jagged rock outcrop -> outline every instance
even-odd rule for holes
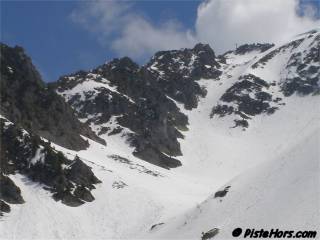
[[[103,140],[98,138],[89,127],[79,122],[70,106],[59,96],[55,92],[52,88],[48,87],[42,80],[40,75],[32,63],[31,59],[27,56],[22,48],[17,46],[13,48],[1,43],[1,78],[0,82],[1,88],[0,113],[11,121],[22,126],[26,130],[42,136],[49,140],[67,148],[75,150],[85,149],[88,144],[79,134],[103,143]]]
[[[157,52],[146,65],[147,69],[155,76],[157,85],[161,89],[170,97],[178,101],[183,103],[186,109],[191,109],[197,107],[198,97],[206,95],[206,90],[200,87],[196,80],[203,79],[218,79],[221,74],[220,64],[217,60],[214,52],[208,44],[203,44],[199,43],[192,49],[186,49]]]
[[[24,200],[22,196],[21,197],[21,192],[20,188],[16,186],[14,182],[7,176],[6,176],[1,173],[0,176],[0,198],[1,200],[11,204],[20,204],[24,203]],[[4,206],[6,205],[4,204],[3,204]]]
[[[167,98],[161,91],[150,84],[151,73],[140,68],[128,58],[116,59],[109,63],[101,66],[85,74],[82,72],[69,76],[62,77],[57,84],[57,92],[63,96],[69,102],[78,113],[79,118],[82,119],[93,126],[98,125],[97,133],[103,136],[103,134],[125,134],[132,145],[136,148],[135,155],[143,159],[163,167],[173,166],[174,167],[181,165],[179,161],[172,158],[171,164],[166,164],[167,158],[165,154],[176,156],[181,154],[177,137],[183,137],[175,127],[186,127],[187,119],[178,109],[174,102]],[[116,122],[116,126],[103,126],[113,120]],[[123,128],[130,129],[130,132],[122,132]],[[147,148],[153,149],[151,153],[144,150]],[[153,154],[151,159],[149,154]]]
[[[254,51],[262,53],[275,46],[274,44],[266,43],[256,43],[254,44],[245,44],[238,47],[237,48],[235,51],[235,54],[240,55],[246,54]]]
[[[179,110],[174,101],[180,102],[188,109],[196,107],[199,97],[205,96],[206,92],[196,81],[200,79],[217,79],[221,73],[220,64],[216,61],[214,52],[208,45],[198,44],[192,49],[187,49],[159,52],[144,66],[140,67],[128,57],[114,60],[88,72],[82,71],[60,78],[57,83],[52,84],[60,95],[77,111],[78,117],[92,126],[100,136],[118,134],[125,135],[129,141],[131,145],[135,147],[134,155],[149,162],[165,168],[170,168],[180,166],[181,162],[173,157],[182,155],[178,139],[183,137],[181,131],[186,130],[188,122],[187,117]]]
[[[42,183],[45,189],[52,192],[54,199],[59,200],[70,206],[78,206],[82,204],[86,201],[92,201],[94,198],[90,191],[95,188],[94,185],[100,182],[88,166],[77,157],[73,161],[66,158],[62,153],[57,151],[51,146],[50,142],[43,141],[39,136],[31,134],[13,124],[4,118],[0,118],[0,128],[1,132],[0,139],[1,146],[0,157],[1,168],[0,183],[0,199],[9,204],[13,204],[24,203],[23,194],[8,175],[19,173],[25,176],[31,181]]]
[[[318,34],[313,40],[310,44],[307,52],[301,51],[296,52],[292,54],[287,64],[287,75],[285,81],[281,84],[281,88],[285,96],[290,96],[295,93],[303,96],[310,94],[319,94],[320,90],[319,84],[320,74],[320,34]],[[309,36],[313,37],[311,36],[317,32],[311,31]]]
[[[222,63],[226,64],[226,61],[229,55],[242,56],[250,55],[252,54],[257,55],[257,54],[265,52],[275,46],[274,44],[266,43],[254,43],[252,44],[245,44],[238,46],[235,50],[231,50],[226,52],[218,57],[218,58]]]
[[[291,41],[278,47],[270,48],[274,45],[266,44],[244,45],[239,47],[235,52],[230,51],[223,56],[227,56],[231,54],[240,55],[259,50],[261,53],[271,48],[266,54],[261,54],[259,58],[250,59],[244,64],[249,64],[247,69],[226,91],[220,98],[220,102],[213,107],[210,117],[213,118],[214,116],[223,117],[230,115],[234,116],[235,127],[239,126],[244,129],[249,127],[249,122],[255,115],[264,114],[272,114],[285,104],[284,98],[291,96],[295,93],[299,96],[312,95],[319,94],[320,64],[320,43],[320,35],[318,31],[311,31],[296,37],[297,38]]]
[[[0,217],[3,216],[3,213],[9,213],[11,210],[10,205],[9,205],[5,202],[1,200],[0,201]]]
[[[234,113],[243,119],[235,119],[235,126],[241,126],[245,128],[249,126],[247,120],[254,116],[262,113],[271,114],[275,112],[279,108],[275,105],[277,105],[281,99],[273,99],[273,96],[267,90],[272,86],[262,79],[252,74],[248,74],[240,77],[238,81],[231,87],[221,96],[220,101],[224,103],[218,105],[213,108],[210,116],[218,115],[221,117]]]

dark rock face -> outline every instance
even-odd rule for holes
[[[264,43],[254,43],[252,44],[244,44],[237,47],[236,50],[231,50],[226,52],[218,57],[219,61],[222,63],[226,64],[226,59],[227,59],[229,54],[240,55],[244,55],[249,54],[254,52],[258,53],[262,53],[266,51],[275,46],[274,44]]]
[[[80,186],[76,188],[74,192],[74,196],[87,202],[91,202],[95,199],[91,193],[87,188],[83,186]]]
[[[141,147],[139,145],[137,149],[133,154],[133,155],[144,160],[149,162],[155,165],[163,167],[167,169],[173,168],[176,167],[181,166],[181,162],[180,161],[175,159],[172,157],[168,157],[162,154],[161,153],[159,150],[148,146],[143,147],[140,151],[139,147]]]
[[[240,76],[238,80],[221,96],[220,101],[212,110],[210,117],[216,116],[223,117],[234,114],[234,119],[235,125],[232,127],[240,127],[243,129],[249,128],[249,120],[255,116],[261,114],[272,114],[285,104],[283,100],[295,93],[299,96],[311,95],[316,95],[320,93],[320,87],[319,83],[320,75],[320,34],[316,31],[312,31],[305,35],[282,46],[274,49],[256,61],[251,67],[253,69],[263,69],[272,59],[282,55],[289,58],[285,64],[280,76],[280,82],[272,81],[267,82],[253,74],[247,74]],[[260,49],[264,51],[273,46],[273,45],[249,45],[246,44],[237,48],[238,54],[244,54],[255,49]],[[306,39],[311,39],[308,43],[308,48],[304,47],[300,48],[301,44],[306,44]]]
[[[201,78],[216,78],[222,73],[217,69],[221,66],[216,62],[214,53],[208,45],[198,44],[192,49],[161,52],[157,53],[146,66],[141,67],[128,58],[116,59],[89,72],[81,71],[71,75],[62,77],[53,86],[77,112],[79,118],[85,119],[87,123],[100,126],[114,120],[116,127],[102,127],[96,132],[101,136],[105,134],[109,135],[119,134],[126,135],[130,143],[135,149],[134,155],[144,160],[165,168],[172,168],[182,165],[175,157],[181,155],[180,145],[177,139],[183,137],[180,130],[187,129],[188,120],[186,116],[180,112],[173,100],[180,101],[185,107],[189,109],[197,106],[198,98],[205,95],[206,91],[200,87],[196,81]],[[69,91],[77,88],[79,85],[83,90],[70,94]],[[130,133],[123,132],[123,128],[130,129]]]
[[[85,164],[77,157],[75,157],[77,158],[73,161],[69,171],[68,172],[68,179],[80,186],[83,186],[89,189],[93,189],[95,188],[93,184],[101,183],[101,182],[94,174],[89,167]],[[80,191],[81,189],[82,188],[77,189]]]
[[[196,80],[203,79],[218,79],[222,72],[220,70],[220,64],[218,63],[214,52],[209,45],[199,43],[192,49],[187,49],[167,51],[161,51],[155,54],[154,56],[146,66],[151,73],[155,75],[157,84],[168,96],[180,102],[184,103],[186,109],[191,109],[197,107],[198,100],[198,96],[206,96],[206,91],[200,87]]]
[[[309,45],[307,50],[303,51],[303,52],[297,49],[305,39],[305,38],[300,38],[274,50],[269,53],[254,64],[252,66],[253,69],[258,68],[263,68],[266,63],[271,59],[278,54],[285,53],[287,50],[292,52],[286,66],[287,73],[285,79],[283,79],[280,85],[281,90],[284,96],[288,97],[295,93],[301,96],[312,94],[318,94],[320,89],[319,85],[320,73],[320,34],[315,31],[311,31],[306,38],[309,38],[314,37],[313,41]]]
[[[319,94],[320,90],[319,80],[320,78],[320,34],[319,34],[310,45],[307,53],[299,52],[292,54],[287,64],[288,73],[287,77],[281,86],[282,91],[285,96],[290,96],[296,92],[297,94],[302,96],[310,94]]]
[[[75,95],[70,98],[69,102],[78,112],[79,118],[85,118],[89,124],[103,124],[111,121],[112,117],[116,118],[117,127],[113,128],[104,127],[99,130],[98,134],[104,134],[113,135],[122,133],[123,127],[130,129],[132,133],[128,134],[131,144],[138,149],[142,156],[145,148],[151,146],[152,149],[158,149],[154,153],[158,159],[164,159],[158,162],[161,166],[166,167],[165,161],[166,157],[162,152],[174,156],[181,154],[179,144],[176,137],[183,137],[176,129],[176,126],[186,126],[187,122],[186,116],[179,112],[175,104],[170,100],[158,89],[148,84],[148,72],[137,69],[135,64],[127,59],[119,59],[100,67],[87,74],[84,79],[77,75],[75,77],[79,84],[86,81],[104,84],[92,90],[85,92],[84,100]],[[68,85],[70,77],[65,77],[59,80],[58,92],[65,92],[73,85]],[[94,90],[95,94],[89,94]],[[144,160],[151,161],[149,158]]]
[[[276,100],[274,100],[271,94],[266,91],[270,86],[270,85],[262,79],[251,74],[248,74],[240,77],[238,82],[237,82],[224,93],[220,99],[221,103],[216,106],[212,109],[211,118],[215,115],[222,117],[232,114],[238,115],[241,118],[235,120],[235,127],[239,126],[245,128],[249,126],[248,120],[253,116],[263,113],[271,114],[278,109],[275,105]],[[280,98],[276,101],[280,102]],[[234,104],[231,106],[227,104]]]
[[[254,51],[264,52],[273,47],[274,45],[275,44],[263,43],[257,43],[253,44],[245,44],[238,47],[237,48],[234,54],[241,55]]]
[[[60,200],[65,204],[72,206],[77,206],[94,199],[90,191],[95,188],[94,185],[100,182],[93,173],[90,168],[77,157],[72,161],[67,159],[62,153],[57,151],[51,147],[50,143],[45,142],[35,135],[30,134],[20,129],[5,119],[1,118],[0,124],[1,130],[1,142],[0,161],[3,174],[13,174],[17,172],[25,176],[32,181],[41,183],[45,185],[44,189],[52,192],[54,200]],[[8,203],[23,203],[23,199],[20,193],[20,189],[7,177],[1,174],[0,179],[0,198]]]
[[[11,210],[10,205],[9,205],[3,201],[1,199],[0,202],[0,216],[2,216],[4,212],[5,213],[9,213]]]
[[[299,46],[303,40],[304,39],[300,39],[293,41],[288,44],[281,47],[277,48],[274,50],[270,52],[254,64],[252,66],[253,69],[260,67],[263,68],[270,59],[271,59],[278,54],[282,52],[284,52],[288,49],[293,49]]]
[[[59,96],[55,92],[52,88],[46,86],[43,82],[40,75],[33,65],[30,58],[25,53],[21,47],[16,47],[12,48],[1,43],[1,96],[0,113],[13,122],[20,125],[25,129],[29,131],[42,136],[49,140],[67,148],[75,150],[85,149],[89,144],[79,136],[80,134],[95,140],[102,142],[88,127],[78,121],[69,105]]]
[[[1,172],[0,177],[0,199],[8,203],[13,204],[20,204],[24,203],[24,200],[22,196],[21,197],[21,192],[20,188],[16,186],[14,182],[8,177],[4,175]],[[4,207],[6,207],[5,204]]]

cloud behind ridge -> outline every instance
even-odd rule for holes
[[[155,51],[162,50],[177,49],[185,47],[190,47],[199,42],[209,43],[213,47],[216,52],[221,53],[234,48],[236,44],[259,42],[271,42],[275,43],[283,41],[295,35],[309,30],[316,27],[320,26],[320,20],[316,18],[315,9],[312,5],[305,5],[303,11],[304,15],[298,14],[300,5],[298,0],[209,0],[201,3],[198,8],[196,21],[194,25],[191,29],[184,28],[182,24],[174,19],[170,19],[159,25],[153,23],[134,9],[134,2],[112,1],[95,1],[82,3],[72,12],[70,16],[73,22],[78,24],[91,33],[95,34],[100,44],[110,48],[119,56],[126,55],[134,59],[139,61],[151,56]]]

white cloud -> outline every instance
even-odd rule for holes
[[[308,30],[320,25],[320,21],[313,18],[315,12],[310,8],[304,9],[305,17],[298,16],[297,9],[299,5],[297,0],[210,0],[204,2],[199,5],[197,13],[197,18],[193,30],[184,29],[180,23],[173,19],[170,19],[160,25],[156,25],[136,11],[132,2],[114,1],[94,1],[83,4],[73,11],[71,15],[71,19],[96,35],[102,44],[111,48],[119,55],[127,55],[136,59],[144,59],[159,50],[175,49],[185,47],[190,47],[197,42],[203,42],[208,43],[219,53],[229,50],[234,48],[236,43],[240,44],[256,42],[277,42],[285,40],[297,34]]]
[[[280,42],[288,39],[297,34],[301,33],[317,26],[320,24],[319,20],[311,19],[310,15],[302,17],[297,14],[299,4],[297,0],[212,0],[203,3],[199,6],[196,24],[196,31],[197,39],[210,43],[212,47],[221,52],[234,48],[236,43],[240,44],[256,42]]]
[[[192,47],[196,42],[196,41],[190,32],[181,30],[181,28],[178,23],[172,20],[166,22],[162,25],[157,27],[154,26],[149,22],[144,19],[140,18],[135,18],[127,24],[124,28],[122,33],[120,37],[115,39],[112,44],[112,48],[122,55],[128,54],[137,58],[143,57],[147,55],[149,56],[159,50],[178,49],[184,47]]]
[[[87,2],[81,2],[76,9],[71,12],[70,17],[73,22],[78,24],[90,32],[95,33],[102,42],[110,37],[115,33],[122,29],[129,21],[132,17],[129,11],[133,5],[127,2],[105,1],[89,1]]]
[[[183,29],[182,25],[174,19],[170,19],[160,25],[155,25],[142,16],[135,12],[132,3],[117,1],[96,1],[83,4],[72,12],[70,18],[76,23],[80,24],[86,29],[96,34],[99,40],[103,45],[111,47],[120,56],[126,55],[138,59],[142,59],[151,55],[159,50],[165,50],[184,47],[190,47],[194,45],[196,41],[190,31]]]

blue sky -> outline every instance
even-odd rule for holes
[[[155,50],[170,47],[170,39],[176,39],[171,43],[174,48],[179,47],[180,42],[182,47],[191,45],[199,39],[193,36],[188,41],[180,40],[188,35],[187,31],[194,32],[197,18],[197,11],[200,1],[149,1],[123,2],[130,5],[127,11],[122,8],[119,19],[130,17],[126,23],[119,20],[102,22],[100,26],[94,22],[97,18],[86,19],[91,26],[99,26],[95,32],[81,25],[82,17],[79,25],[71,16],[76,9],[78,15],[87,17],[86,13],[87,7],[81,8],[84,2],[68,1],[1,1],[1,41],[12,46],[17,45],[24,47],[41,73],[45,81],[52,81],[57,80],[59,76],[82,69],[89,69],[121,55],[129,55],[134,58],[137,52],[146,48],[150,49],[135,59],[141,63]],[[131,21],[137,21],[137,17],[150,28],[142,39],[151,37],[147,33],[163,34],[168,34],[170,38],[160,39],[158,45],[153,46],[142,41],[135,51],[130,54],[131,46],[130,39],[141,39],[130,35]],[[303,5],[313,6],[319,16],[319,6],[320,0],[313,1],[305,0]],[[128,34],[115,42],[114,38],[119,38],[120,31],[128,30]],[[104,31],[108,32],[108,24],[117,28],[106,35],[101,33]]]
[[[19,45],[23,46],[41,72],[46,81],[56,80],[60,76],[81,69],[87,69],[97,66],[118,55],[108,47],[102,46],[98,43],[95,35],[89,34],[83,29],[73,23],[70,19],[70,13],[79,3],[72,1],[46,1],[42,2],[36,1],[7,1],[1,3],[1,18],[2,32],[1,41],[10,45]],[[135,3],[135,7],[141,11],[154,21],[161,21],[169,17],[178,19],[187,26],[191,26],[195,20],[197,7],[200,2],[194,1],[187,1],[183,4],[179,1],[174,2],[156,1],[153,2],[143,1]]]

